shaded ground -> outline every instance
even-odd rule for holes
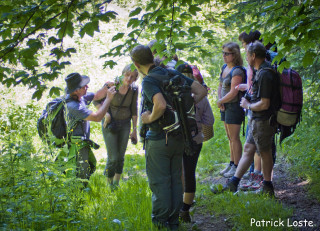
[[[307,193],[308,182],[296,177],[289,177],[288,170],[288,165],[281,163],[276,165],[274,171],[274,178],[273,178],[275,189],[276,198],[282,203],[289,208],[294,208],[293,215],[290,219],[291,225],[293,221],[313,221],[315,227],[310,227],[298,228],[298,230],[306,231],[313,230],[320,230],[320,203],[314,199],[310,197]],[[219,230],[223,231],[232,229],[232,225],[224,216],[216,217],[209,214],[203,215],[202,208],[200,207],[196,207],[193,217],[196,222],[196,224],[188,226],[188,230],[199,230],[206,231]],[[222,177],[208,177],[200,183],[204,183],[225,184],[226,179]]]

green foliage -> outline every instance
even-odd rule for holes
[[[265,197],[253,194],[248,194],[238,193],[236,196],[229,192],[217,195],[213,195],[208,189],[202,193],[205,195],[205,199],[200,201],[199,204],[205,207],[207,212],[213,215],[217,216],[222,215],[227,216],[227,222],[232,223],[237,230],[261,230],[261,227],[250,226],[252,217],[253,218],[260,221],[263,220],[275,220],[280,219],[285,221],[292,216],[294,210],[286,208],[280,203],[272,199]],[[276,228],[268,226],[270,227],[264,227],[263,230],[273,230]],[[289,227],[280,227],[276,230],[287,230]]]
[[[309,181],[310,183],[310,192],[319,202],[320,200],[319,192],[320,188],[320,182],[319,178],[320,170],[320,152],[319,147],[320,143],[319,138],[320,135],[318,118],[316,121],[312,119],[319,116],[319,114],[315,114],[313,118],[308,118],[300,124],[294,135],[286,139],[283,145],[283,149],[287,160],[293,164],[292,171],[296,176],[297,172],[299,176]]]
[[[65,36],[73,37],[77,33],[82,37],[87,34],[92,37],[95,32],[99,32],[99,22],[108,22],[116,17],[117,13],[112,11],[108,11],[104,12],[102,9],[106,3],[105,1],[82,1],[78,0],[68,1],[49,1],[37,0],[32,2],[19,0],[17,1],[2,1],[0,5],[0,37],[2,38],[0,44],[0,59],[2,66],[0,70],[0,80],[9,87],[13,85],[23,84],[36,89],[33,98],[39,100],[43,92],[47,87],[44,82],[54,80],[66,66],[71,64],[70,62],[61,60],[70,56],[77,51],[73,47],[63,48]],[[51,53],[52,59],[45,64],[46,69],[43,70],[39,57],[42,51],[48,43],[51,47]],[[60,94],[55,88],[50,94]]]

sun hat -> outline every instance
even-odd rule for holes
[[[80,75],[79,73],[71,73],[65,78],[66,84],[67,82],[66,93],[69,94],[70,94],[78,89],[82,88],[90,82],[90,78],[89,77],[84,75]]]

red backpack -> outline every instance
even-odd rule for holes
[[[298,73],[290,68],[291,69],[284,69],[281,75],[280,83],[281,89],[280,87],[281,93],[281,107],[277,114],[277,120],[279,124],[286,126],[294,126],[300,121],[300,117],[303,103],[303,95],[302,82],[301,78]]]

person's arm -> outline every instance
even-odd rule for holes
[[[149,124],[158,119],[163,115],[166,109],[166,102],[162,94],[162,93],[158,92],[160,93],[155,94],[152,99],[153,103],[153,107],[152,112],[148,111],[145,112],[141,114],[141,119],[144,124]]]
[[[111,87],[110,89],[106,88],[107,90],[107,96],[103,103],[100,107],[97,112],[92,112],[85,120],[89,121],[100,122],[103,118],[107,112],[109,108],[109,106],[113,98],[113,97],[116,93],[115,87]]]
[[[235,97],[236,97],[239,91],[236,87],[237,86],[242,83],[242,77],[240,76],[234,76],[232,79],[231,84],[231,88],[229,92],[223,97],[218,100],[217,102],[218,106],[224,103],[226,103],[230,101]]]
[[[107,81],[101,89],[96,92],[94,97],[93,100],[96,101],[94,100],[99,100],[105,97],[106,97],[107,93],[107,90],[113,86],[114,86],[114,83],[110,81]]]
[[[261,100],[255,103],[251,103],[247,100],[244,98],[242,98],[241,101],[240,106],[246,109],[250,109],[252,111],[262,111],[267,110],[270,106],[270,99],[268,98],[261,98]]]
[[[221,99],[221,92],[222,88],[222,84],[220,81],[218,88],[218,99]]]
[[[193,93],[193,97],[195,102],[196,103],[200,102],[207,94],[207,90],[198,82],[197,81],[193,81],[192,85],[191,86],[191,93]]]

